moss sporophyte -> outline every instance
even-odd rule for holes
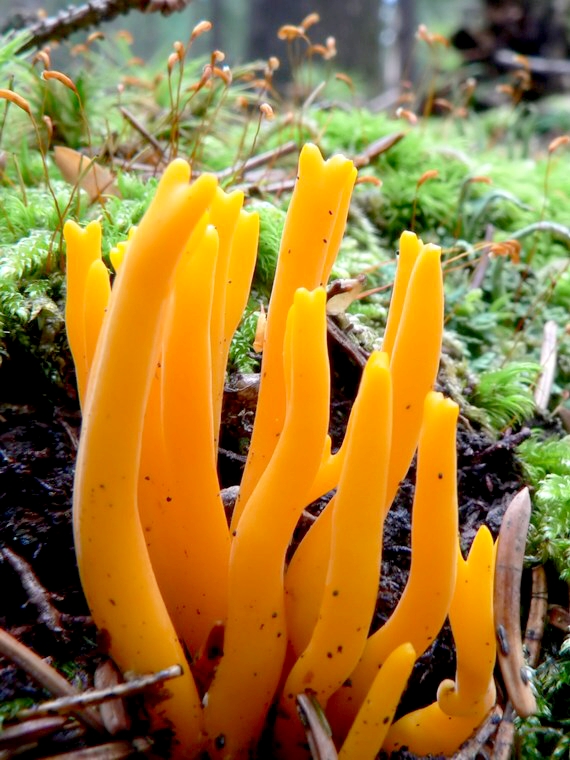
[[[226,523],[216,468],[222,397],[229,344],[247,303],[256,257],[259,219],[243,210],[242,193],[224,193],[208,173],[189,184],[189,165],[180,159],[170,164],[141,223],[115,257],[116,277],[112,289],[100,255],[100,233],[97,222],[82,230],[70,221],[66,224],[68,293],[67,328],[77,372],[84,418],[73,494],[75,542],[83,587],[96,624],[109,634],[111,655],[122,670],[145,673],[181,663],[185,673],[169,683],[167,697],[149,708],[155,730],[168,725],[173,731],[172,758],[250,757],[276,705],[272,727],[275,757],[307,757],[304,732],[296,710],[296,696],[309,691],[323,707],[342,759],[374,758],[379,750],[405,746],[419,754],[453,753],[494,706],[493,542],[486,528],[481,528],[466,561],[459,551],[455,440],[458,405],[434,391],[443,331],[443,287],[439,249],[404,232],[383,350],[369,356],[341,449],[332,454],[328,433],[330,380],[326,340],[326,284],[344,232],[356,170],[351,162],[338,154],[325,162],[316,146],[306,145],[301,152],[297,181],[287,215],[265,329],[259,399],[249,453],[231,526]],[[385,626],[368,636],[380,580],[383,521],[417,449],[418,459],[412,522],[412,564],[406,591]],[[392,722],[415,660],[428,648],[449,615],[457,645],[457,679],[442,682],[435,704]],[[286,565],[286,553],[301,512],[312,500],[333,489],[337,491]],[[212,630],[223,628],[223,651],[209,680],[195,672]]]

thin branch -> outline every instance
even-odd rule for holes
[[[0,556],[7,560],[19,577],[23,588],[27,595],[29,602],[35,606],[39,612],[38,621],[44,624],[54,633],[66,636],[61,624],[61,614],[53,605],[51,601],[52,595],[40,582],[28,562],[14,552],[8,547],[2,547],[0,551]]]
[[[0,627],[0,655],[5,656],[26,672],[36,681],[54,695],[67,698],[77,697],[80,693],[62,676],[33,651],[24,645]],[[104,728],[97,713],[92,710],[73,710],[76,717],[89,727],[103,733]],[[28,718],[32,715],[22,716]]]
[[[129,696],[145,690],[166,680],[181,676],[183,671],[181,665],[175,665],[152,674],[137,677],[128,682],[122,683],[103,689],[94,689],[79,693],[75,692],[73,695],[63,696],[59,699],[45,702],[19,712],[16,716],[21,719],[25,719],[35,716],[49,714],[64,714],[68,712],[77,712],[78,708],[84,708],[102,703],[107,700]]]
[[[543,566],[538,566],[533,568],[532,573],[532,587],[530,607],[525,632],[524,643],[528,653],[528,661],[530,666],[534,668],[538,665],[548,608],[548,595],[546,573]]]
[[[192,0],[91,0],[85,4],[77,6],[71,6],[54,16],[42,19],[26,27],[32,36],[23,46],[20,50],[27,50],[41,46],[52,40],[62,40],[74,33],[112,20],[118,16],[123,15],[134,9],[144,12],[159,12],[164,16],[184,9]],[[9,19],[3,28],[10,29],[11,23]]]

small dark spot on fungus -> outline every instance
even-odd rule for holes
[[[223,749],[225,745],[225,736],[224,734],[220,734],[215,738],[214,742],[216,749]]]
[[[101,489],[105,489],[105,484],[101,483],[100,485],[99,483],[99,488]]]
[[[336,589],[332,591],[332,595],[334,596],[338,596],[339,595],[339,591],[340,590]]]
[[[278,632],[277,633],[277,638],[280,638],[282,636],[282,632],[280,631]]]
[[[443,477],[443,473],[439,472],[441,473],[438,473],[438,479],[443,479],[444,475]]]
[[[343,646],[342,645],[338,645],[337,647],[337,651],[338,653],[342,653],[343,649]]]
[[[349,678],[348,678],[344,681],[343,686],[344,687],[352,687],[352,680]]]
[[[264,625],[266,624],[262,623],[261,623],[259,627],[259,630],[263,630],[264,629]]]
[[[172,501],[172,497],[168,496],[166,498],[166,502],[170,502]]]
[[[278,613],[277,612],[273,612],[272,614],[272,618],[274,619],[278,617]]]
[[[332,210],[328,210],[328,214],[331,215],[333,215],[333,211]]]
[[[97,631],[96,636],[97,646],[101,653],[108,653],[110,649],[111,643],[111,637],[107,629],[104,628]]]
[[[144,478],[145,481],[150,481],[150,479],[151,479],[149,475],[146,475]]]
[[[389,716],[385,716],[382,721],[383,725],[385,725],[390,721]]]
[[[116,606],[116,603],[114,599],[110,598],[109,597],[109,602],[112,606]]]
[[[333,653],[331,652],[327,652],[327,658],[329,658],[329,659],[333,657]]]
[[[407,410],[411,409],[411,404],[407,404],[409,405],[406,405],[405,410]]]
[[[329,243],[328,242],[326,238],[323,238],[323,243],[325,244]]]

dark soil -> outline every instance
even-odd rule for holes
[[[30,375],[22,385],[13,379],[3,385],[14,402],[0,404],[0,588],[5,589],[0,602],[0,625],[84,686],[91,685],[94,668],[99,659],[95,633],[81,589],[73,549],[71,518],[72,480],[80,418],[76,400],[55,390],[52,394],[56,401],[48,400],[44,382],[30,383]],[[480,524],[487,524],[495,537],[508,502],[521,485],[521,476],[513,448],[525,433],[494,442],[485,432],[474,430],[468,421],[461,418],[458,435],[459,495],[462,545],[468,548]],[[410,507],[415,471],[413,466],[386,521],[382,582],[374,624],[377,628],[390,614],[405,586],[410,560]],[[220,474],[222,487],[237,485],[245,457],[243,448],[250,431],[256,397],[256,378],[233,378],[225,397]],[[446,628],[417,664],[401,710],[408,711],[433,701],[438,684],[444,678],[453,676],[455,664],[450,632]],[[349,352],[331,338],[333,384],[332,433],[336,446],[340,442],[360,375],[363,355]],[[44,700],[48,696],[12,663],[0,659],[0,710],[15,700]],[[306,518],[300,522],[295,540],[306,530],[309,522]],[[312,512],[320,511],[326,499],[310,507]],[[0,381],[8,375],[0,370]]]

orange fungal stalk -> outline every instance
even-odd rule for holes
[[[357,169],[342,155],[325,160],[316,146],[306,145],[300,153],[298,177],[286,219],[265,328],[258,408],[238,501],[228,526],[217,471],[219,429],[229,346],[248,300],[255,263],[260,219],[245,210],[242,192],[224,193],[213,175],[204,174],[191,184],[189,165],[180,159],[170,163],[138,228],[111,250],[114,284],[101,257],[101,225],[67,223],[67,331],[76,369],[83,419],[74,490],[74,535],[81,579],[93,618],[108,640],[109,652],[122,670],[141,674],[180,664],[184,674],[170,681],[160,700],[148,704],[152,730],[169,728],[173,737],[170,756],[176,760],[255,758],[262,735],[276,758],[308,760],[305,735],[297,714],[296,697],[306,692],[319,702],[330,724],[341,760],[373,759],[379,751],[407,745],[415,752],[453,753],[495,703],[493,616],[493,542],[486,528],[479,531],[466,561],[459,554],[455,440],[458,406],[434,391],[443,331],[443,289],[440,249],[404,232],[382,351],[369,356],[340,449],[334,453],[329,435],[330,373],[327,345],[326,285],[344,230]],[[387,623],[370,634],[379,589],[384,520],[417,449],[417,476],[412,515],[411,566],[407,587]],[[457,651],[456,679],[442,681],[434,704],[392,722],[416,658],[429,647],[449,614]],[[292,554],[291,544],[300,516],[312,501],[335,488],[335,494]],[[214,636],[220,655],[205,665]]]

